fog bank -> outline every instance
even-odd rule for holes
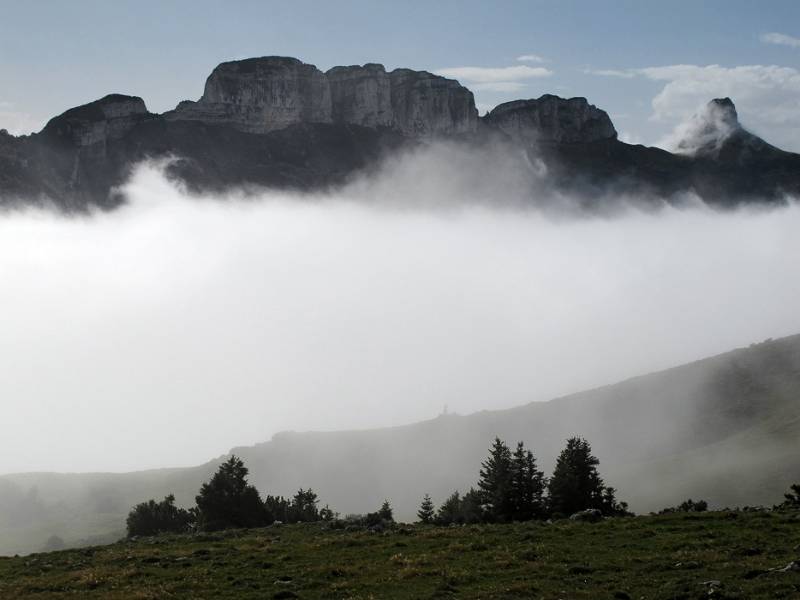
[[[645,213],[632,209],[610,217],[560,217],[507,204],[495,210],[486,203],[460,204],[458,196],[476,189],[487,198],[495,188],[501,205],[503,188],[401,164],[386,177],[323,196],[301,198],[274,192],[225,199],[188,197],[165,179],[156,165],[141,166],[127,186],[130,204],[114,212],[70,219],[42,210],[0,214],[0,389],[4,417],[0,426],[0,472],[114,470],[198,464],[235,446],[263,441],[279,430],[360,428],[404,423],[436,416],[445,407],[463,413],[542,400],[685,362],[755,341],[800,332],[800,210],[795,206],[768,212],[717,213],[700,208]]]

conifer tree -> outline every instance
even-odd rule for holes
[[[440,506],[435,518],[435,522],[440,525],[448,525],[452,523],[459,523],[463,522],[461,519],[461,497],[459,491],[454,491]]]
[[[484,518],[481,502],[481,495],[479,491],[471,487],[468,492],[463,495],[460,506],[460,517],[462,522],[471,524],[483,522]]]
[[[511,490],[511,469],[512,455],[507,445],[500,438],[495,438],[487,459],[481,465],[478,487],[481,497],[482,508],[487,519],[494,522],[502,522],[509,521],[513,516],[513,504]]]
[[[510,467],[510,490],[512,510],[512,518],[519,521],[523,521],[544,516],[545,510],[543,496],[545,485],[544,473],[537,469],[536,459],[530,451],[525,449],[523,443],[519,442],[513,454]]]
[[[435,507],[429,494],[426,493],[421,503],[420,508],[417,513],[418,518],[421,523],[426,524],[432,523],[435,515]]]
[[[382,505],[377,514],[382,520],[387,521],[394,522],[393,511],[390,504],[388,500],[384,500]]]
[[[627,514],[625,503],[617,503],[614,488],[606,488],[597,470],[598,460],[592,453],[590,444],[585,439],[574,437],[568,440],[565,448],[558,457],[555,469],[548,486],[550,505],[550,510],[554,513],[566,516],[587,509],[597,509],[607,515]]]
[[[197,506],[197,518],[200,528],[208,531],[230,528],[260,527],[268,523],[269,514],[256,489],[247,480],[248,471],[241,459],[232,455],[229,460],[222,464],[209,482],[203,484],[196,498]]]

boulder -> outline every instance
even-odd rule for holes
[[[585,509],[587,510],[580,511],[573,514],[569,517],[571,521],[588,522],[592,523],[601,521],[603,518],[601,511],[597,509]]]

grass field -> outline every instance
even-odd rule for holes
[[[112,545],[0,559],[0,595],[1,599],[66,598],[150,599],[175,598],[217,599],[318,598],[484,598],[603,599],[800,598],[800,570],[782,570],[800,557],[800,513],[701,513],[610,519],[597,524],[568,522],[448,527],[399,526],[384,533],[325,529],[321,524],[294,525],[208,534],[165,536],[120,542]]]

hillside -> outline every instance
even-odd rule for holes
[[[0,597],[17,599],[58,598],[148,599],[173,598],[217,599],[312,598],[524,598],[625,599],[794,598],[800,590],[800,567],[793,568],[800,525],[798,514],[762,513],[707,513],[612,519],[594,524],[566,521],[437,528],[405,525],[381,533],[327,529],[318,524],[139,539],[101,547],[0,560]]]
[[[479,464],[496,434],[511,443],[521,440],[537,454],[541,467],[548,473],[566,437],[577,434],[588,438],[601,462],[600,472],[637,513],[653,510],[691,498],[706,498],[714,507],[776,503],[790,484],[800,479],[800,335],[762,343],[665,371],[543,403],[534,403],[508,410],[482,412],[466,416],[450,415],[406,426],[362,431],[283,433],[260,445],[233,449],[251,469],[251,480],[263,493],[289,495],[301,487],[313,486],[324,503],[343,513],[374,511],[384,498],[390,498],[400,518],[411,519],[424,492],[429,492],[437,503],[455,489],[463,490],[476,482]],[[0,555],[38,551],[51,535],[58,535],[70,545],[113,540],[123,532],[125,515],[133,504],[175,492],[178,502],[190,506],[201,483],[216,469],[220,458],[198,467],[119,474],[68,474],[36,473],[0,476]]]

